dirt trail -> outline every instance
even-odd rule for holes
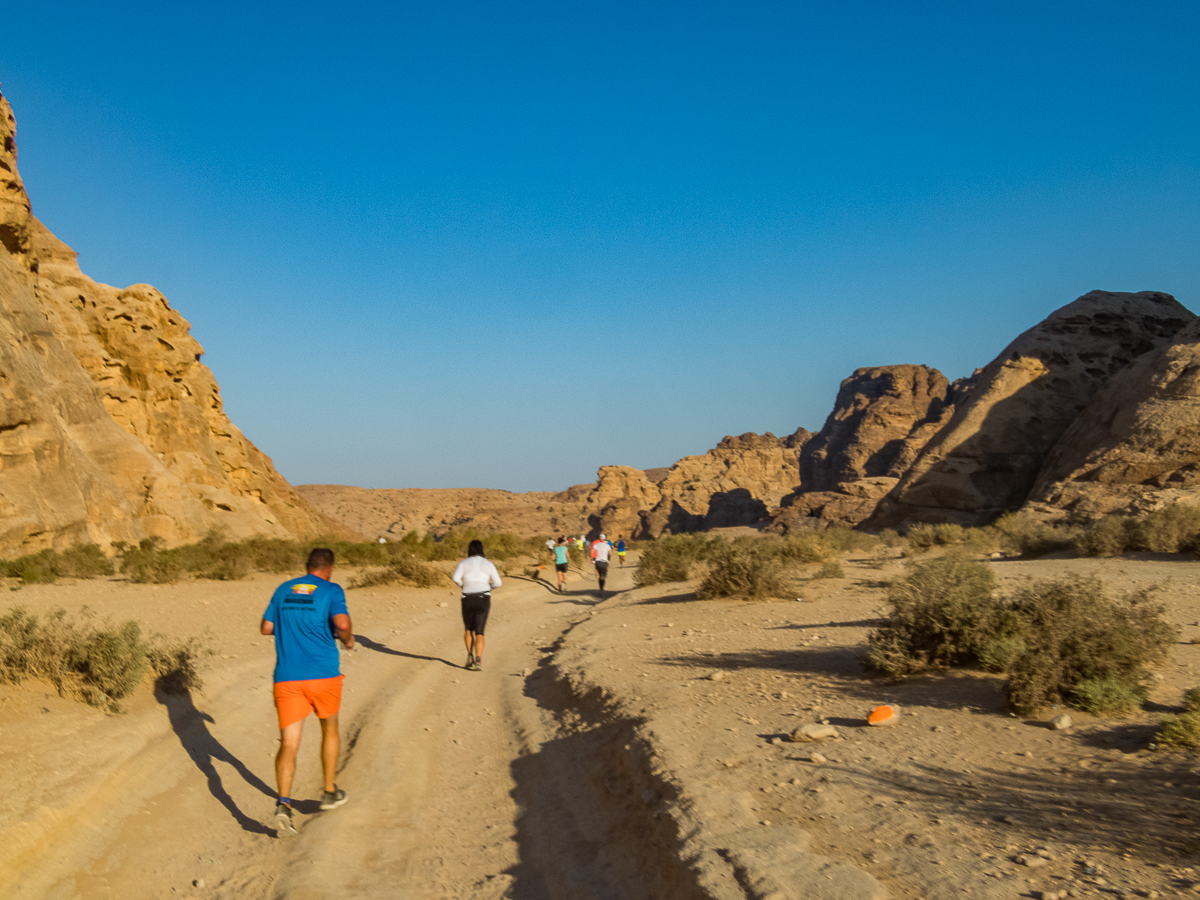
[[[607,796],[580,797],[578,773],[594,764],[585,741],[561,739],[555,716],[564,701],[537,669],[555,641],[599,603],[594,578],[573,573],[566,595],[514,577],[495,597],[484,672],[465,672],[457,605],[447,591],[403,595],[383,614],[377,609],[355,619],[361,648],[342,657],[347,680],[342,715],[343,750],[339,782],[351,795],[345,807],[322,815],[312,799],[297,804],[299,836],[278,840],[267,825],[273,806],[273,757],[276,741],[270,701],[270,643],[258,640],[249,659],[226,662],[204,698],[158,696],[118,719],[93,714],[93,729],[153,730],[158,721],[161,731],[120,765],[97,768],[93,782],[49,822],[22,822],[3,834],[26,836],[23,844],[0,857],[0,895],[39,897],[161,897],[186,894],[233,898],[437,897],[554,900],[652,896],[641,883],[648,880],[622,848],[642,844],[636,835],[613,841],[622,830]],[[318,796],[317,728],[308,722],[295,795]],[[614,571],[609,591],[630,588],[630,570]],[[81,749],[69,763],[86,770],[87,753]],[[350,592],[351,609],[366,605],[360,592]],[[164,709],[171,729],[161,734]],[[253,627],[253,613],[238,628]]]

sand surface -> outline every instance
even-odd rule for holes
[[[279,840],[270,828],[276,732],[270,693],[273,642],[257,634],[258,619],[277,577],[152,587],[108,580],[25,587],[1,603],[41,612],[57,607],[143,622],[149,630],[185,636],[205,632],[215,651],[202,694],[167,698],[144,688],[115,716],[61,698],[40,682],[0,687],[0,775],[10,788],[0,813],[0,897],[383,897],[560,900],[612,898],[1006,898],[1069,890],[1076,896],[1181,894],[1200,879],[1195,819],[1200,788],[1194,756],[1146,749],[1154,727],[1196,683],[1200,652],[1200,563],[1177,560],[1057,560],[993,563],[1004,582],[1070,573],[1099,574],[1114,592],[1166,582],[1163,598],[1182,634],[1145,710],[1125,720],[1097,720],[1073,711],[1074,728],[1056,733],[1039,721],[1008,717],[996,677],[966,672],[893,684],[863,677],[858,656],[883,607],[882,581],[903,571],[900,560],[850,555],[844,580],[798,580],[800,601],[698,603],[691,583],[632,590],[632,569],[615,569],[604,600],[589,573],[572,573],[567,595],[515,576],[496,594],[483,673],[465,672],[455,589],[367,588],[348,592],[360,649],[342,656],[346,682],[339,781],[351,798],[340,810],[318,813],[317,728],[310,720],[297,777],[299,836]],[[836,725],[842,739],[816,747],[783,740],[797,725],[823,720]],[[866,729],[865,711],[883,701],[901,704],[904,718],[892,729]]]

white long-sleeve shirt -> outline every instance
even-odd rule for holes
[[[453,581],[461,587],[464,593],[475,593],[488,592],[492,588],[497,588],[501,586],[501,580],[493,563],[481,556],[471,556],[461,561],[456,568],[452,577]]]

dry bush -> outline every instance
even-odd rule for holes
[[[959,552],[952,551],[937,559],[910,565],[909,574],[889,585],[888,599],[891,609],[887,624],[870,633],[866,663],[870,669],[895,677],[905,676],[930,669],[972,664],[978,660],[984,643],[1008,631],[1005,607],[995,596],[995,579],[989,568]]]
[[[13,560],[0,560],[0,575],[21,578],[24,583],[53,583],[60,577],[87,578],[114,574],[113,562],[105,557],[100,547],[94,544],[85,544],[72,547],[60,552],[48,549]]]
[[[774,552],[787,563],[814,563],[829,560],[838,554],[839,549],[827,531],[806,531],[791,535],[778,542],[772,542]]]
[[[708,571],[698,587],[697,594],[702,600],[724,597],[737,597],[747,599],[761,599],[780,596],[784,593],[783,566],[777,542],[751,538],[736,540],[712,550],[708,560]]]
[[[1098,717],[1127,715],[1140,707],[1147,700],[1148,692],[1142,685],[1134,683],[1120,677],[1110,675],[1105,677],[1084,679],[1073,686],[1070,692],[1072,705]]]
[[[143,641],[139,624],[131,620],[115,626],[107,623],[98,629],[86,618],[81,621],[71,620],[61,608],[41,617],[29,615],[23,608],[16,608],[0,618],[0,683],[19,683],[29,677],[43,678],[53,684],[61,695],[75,697],[94,706],[120,711],[120,701],[132,693],[148,671],[153,670],[159,681],[185,687],[199,685],[199,661],[204,652],[198,641],[172,642],[157,637],[153,642]]]
[[[380,586],[402,582],[423,588],[434,587],[444,583],[445,574],[436,568],[425,563],[409,553],[396,559],[385,567],[362,572],[348,584],[348,588],[358,588]]]
[[[1140,517],[1134,517],[1117,514],[1107,516],[1094,524],[1078,537],[1076,543],[1080,553],[1091,556],[1111,556],[1135,550],[1166,553],[1193,552],[1200,550],[1200,508],[1180,504],[1150,512]]]
[[[961,546],[975,553],[986,553],[996,549],[1001,544],[1001,535],[992,528],[968,528],[952,523],[920,524],[910,527],[906,533],[907,555],[918,555],[931,549],[936,546],[950,547]]]
[[[816,579],[840,579],[845,577],[844,571],[840,563],[834,561],[830,561],[822,564],[820,568],[812,577]]]
[[[1083,702],[1076,692],[1084,683],[1110,679],[1121,682],[1130,694],[1141,691],[1148,667],[1164,659],[1168,645],[1176,636],[1176,630],[1162,619],[1163,607],[1151,601],[1152,591],[1143,591],[1118,600],[1105,597],[1101,583],[1095,578],[1072,578],[1056,581],[1044,581],[1017,589],[1012,608],[1021,621],[1026,648],[1010,667],[1006,691],[1010,708],[1019,714],[1034,714],[1042,708],[1067,701]]]
[[[818,532],[826,543],[833,547],[836,552],[844,553],[849,552],[860,552],[876,550],[884,543],[881,537],[873,534],[839,526],[833,526]]]
[[[1192,710],[1170,717],[1163,722],[1158,731],[1155,739],[1157,743],[1169,747],[1183,749],[1194,749],[1200,747],[1200,711]]]
[[[1026,513],[1005,513],[990,526],[998,535],[1000,541],[1006,549],[1019,555],[1032,557],[1058,551],[1072,549],[1079,530],[1066,526],[1052,525],[1040,522]]]
[[[1082,555],[1094,557],[1117,556],[1132,548],[1134,541],[1134,520],[1128,517],[1110,514],[1082,532],[1076,539],[1076,547]]]
[[[707,537],[701,534],[681,534],[662,537],[644,545],[634,577],[634,585],[639,587],[668,582],[686,581],[690,578],[693,565],[707,558],[718,545],[726,543],[721,539]]]

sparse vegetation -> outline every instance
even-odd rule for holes
[[[1002,515],[989,527],[999,534],[1000,543],[1008,550],[1019,555],[1033,557],[1074,548],[1074,542],[1079,533],[1076,529],[1065,526],[1052,525],[1038,521],[1027,514],[1018,512]]]
[[[667,536],[644,544],[637,569],[634,575],[634,584],[639,587],[668,582],[687,581],[691,576],[692,568],[697,562],[707,559],[715,546],[726,543],[718,538],[714,539],[702,534],[681,534]]]
[[[120,701],[129,696],[148,672],[153,671],[158,685],[169,692],[194,689],[200,685],[199,669],[204,650],[199,641],[175,642],[159,637],[146,642],[137,622],[130,620],[118,625],[107,624],[97,629],[87,617],[80,620],[69,618],[61,608],[41,617],[31,615],[18,606],[0,618],[0,683],[17,684],[30,677],[42,678],[51,683],[61,695],[74,697],[94,706],[120,712]]]
[[[88,578],[113,574],[114,568],[112,561],[106,558],[101,548],[94,544],[76,546],[60,552],[49,549],[13,560],[0,560],[0,576],[20,578],[25,584],[54,583],[60,577]]]
[[[1084,531],[1077,540],[1078,551],[1087,556],[1112,556],[1132,551],[1143,551],[1167,553],[1192,552],[1200,551],[1200,508],[1180,504],[1151,512],[1139,517],[1112,515],[1105,517]]]
[[[1182,749],[1194,749],[1200,747],[1200,711],[1187,711],[1181,714],[1170,717],[1164,721],[1157,732],[1156,739],[1157,743],[1168,747]]]
[[[385,567],[366,571],[360,574],[347,585],[351,588],[359,588],[392,584],[398,582],[404,582],[420,587],[433,587],[448,582],[447,574],[419,560],[411,554],[406,554],[395,559]]]
[[[730,543],[719,542],[709,553],[707,573],[696,590],[701,600],[725,597],[738,597],[748,599],[760,599],[779,596],[783,593],[783,564],[775,542],[751,538],[736,540]]]
[[[1047,706],[1066,702],[1097,715],[1120,715],[1144,703],[1147,668],[1162,660],[1176,631],[1162,619],[1162,607],[1152,601],[1152,590],[1118,600],[1107,598],[1098,580],[1079,578],[1040,582],[1019,588],[1011,599],[998,598],[990,569],[960,553],[951,552],[942,557],[912,566],[909,575],[892,583],[887,596],[892,608],[887,624],[869,635],[868,667],[896,678],[935,668],[977,665],[987,670],[1007,673],[1006,693],[1011,710],[1029,715]]]

